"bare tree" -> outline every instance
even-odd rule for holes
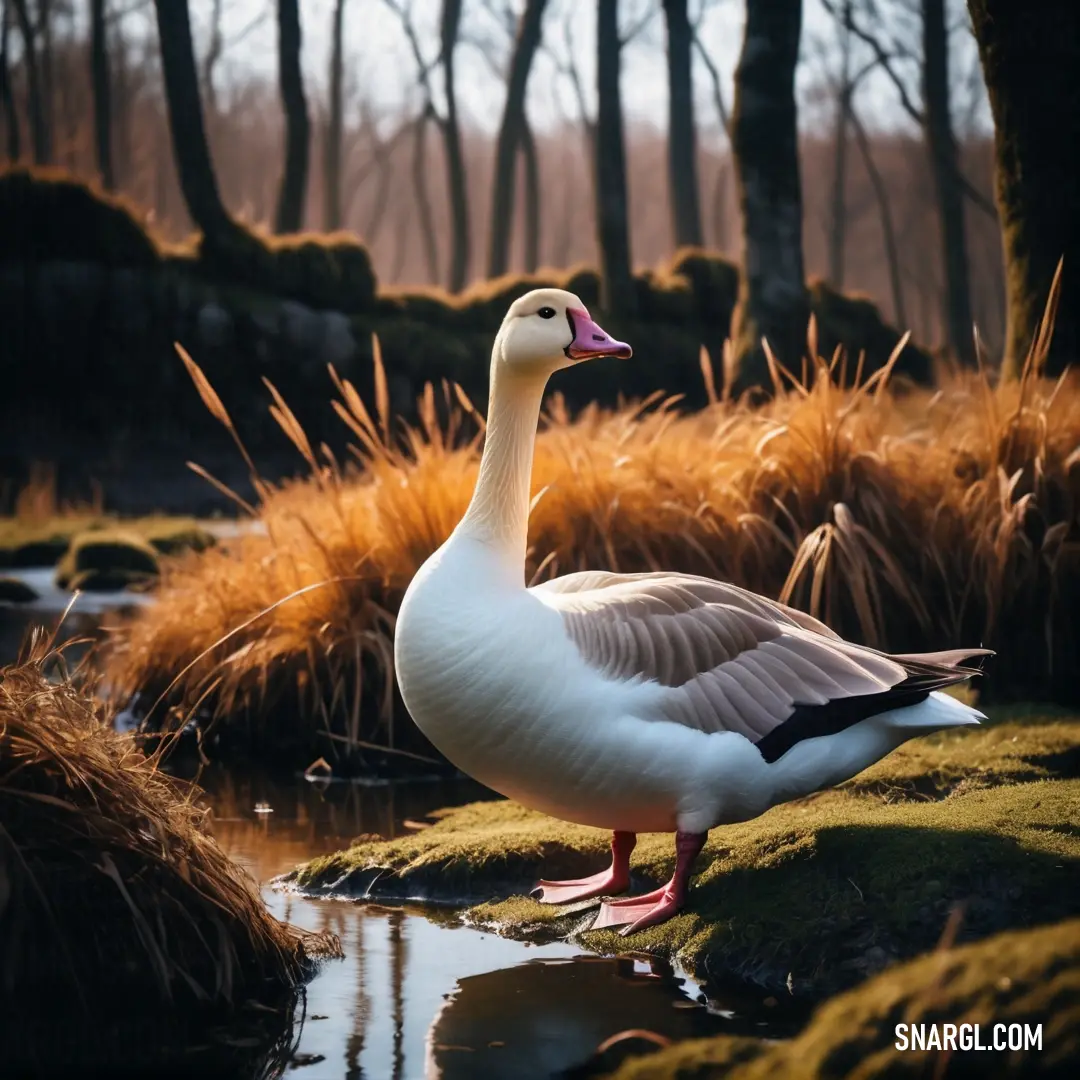
[[[618,17],[618,0],[597,0],[597,94],[598,104],[595,144],[595,180],[597,232],[600,251],[602,305],[606,310],[623,315],[633,315],[636,310],[636,290],[632,272],[629,226],[625,144],[620,85],[621,52],[622,46]]]
[[[192,218],[203,233],[205,242],[212,247],[226,240],[237,228],[221,200],[206,141],[187,0],[155,0],[155,10],[173,149],[184,198]]]
[[[213,0],[210,21],[209,44],[204,55],[200,73],[202,94],[205,98],[208,112],[212,118],[218,110],[215,81],[215,71],[223,53],[224,43],[221,29],[223,0]]]
[[[452,244],[449,277],[449,289],[455,292],[462,290],[467,283],[470,261],[470,230],[467,180],[457,107],[454,62],[461,20],[462,0],[443,0],[440,24],[440,56],[443,76],[446,111],[440,122],[446,161],[451,217]]]
[[[275,230],[278,234],[299,231],[302,226],[310,152],[310,123],[304,91],[300,59],[301,53],[301,31],[298,0],[278,0],[278,41],[280,90],[286,119],[285,160],[275,220]]]
[[[902,107],[922,129],[935,188],[945,285],[942,300],[942,314],[949,348],[962,364],[975,363],[972,330],[969,267],[967,253],[965,201],[996,217],[992,203],[966,180],[961,169],[950,108],[949,37],[945,0],[917,0],[917,11],[920,22],[921,56],[915,56],[913,50],[897,39],[887,44],[855,19],[849,21],[851,32],[871,46],[881,67],[896,88]],[[915,60],[919,64],[922,103],[920,108],[895,63],[904,60]],[[835,0],[822,0],[823,6],[837,16]],[[871,5],[868,10],[873,14],[877,9]]]
[[[495,277],[505,273],[508,267],[510,239],[514,211],[515,165],[518,149],[522,151],[526,164],[526,199],[538,219],[537,206],[539,191],[534,140],[528,128],[525,107],[526,91],[533,60],[541,40],[543,17],[548,0],[527,0],[519,22],[508,75],[506,98],[496,145],[487,276]],[[526,205],[526,219],[528,223],[530,206]],[[533,225],[538,229],[538,220]]]
[[[341,191],[343,116],[343,29],[345,0],[335,0],[332,22],[329,91],[329,111],[325,145],[324,172],[324,220],[326,229],[332,231],[341,228]]]
[[[527,122],[522,126],[521,139],[522,161],[524,178],[523,251],[523,259],[525,271],[532,274],[540,264],[540,227],[541,209],[540,170],[536,142],[531,128]]]
[[[848,120],[854,132],[857,146],[873,190],[881,224],[884,248],[890,284],[894,321],[901,330],[909,329],[900,267],[899,252],[887,186],[876,164],[868,135],[855,109],[854,102],[848,101]]]
[[[953,129],[950,111],[948,31],[944,0],[923,0],[922,11],[923,33],[923,90],[926,136],[931,158],[941,220],[942,254],[946,280],[945,319],[950,347],[963,364],[975,363],[972,323],[969,272],[963,194],[957,179],[960,173],[958,149]]]
[[[731,120],[725,99],[720,71],[701,38],[700,21],[705,15],[708,4],[703,4],[699,10],[698,21],[692,28],[694,46],[709,76],[713,99],[722,132],[731,141]],[[712,212],[714,244],[720,250],[727,250],[727,207],[729,184],[729,161],[723,160],[716,172],[712,190]]]
[[[703,242],[697,172],[697,152],[692,79],[692,48],[694,36],[688,13],[688,0],[662,0],[667,34],[667,62],[669,97],[668,148],[668,182],[674,242],[678,246],[700,246]]]
[[[429,259],[436,246],[435,236],[424,222],[431,222],[430,203],[427,194],[424,127],[428,121],[436,123],[442,137],[447,174],[447,185],[451,214],[451,253],[447,284],[451,291],[460,291],[466,283],[471,259],[467,176],[462,146],[455,91],[454,56],[459,37],[462,0],[443,0],[440,19],[440,51],[433,61],[426,60],[412,15],[411,0],[383,0],[399,18],[417,67],[419,84],[424,96],[423,109],[414,139],[413,177],[425,248]],[[431,74],[437,65],[442,68],[445,110],[442,115],[436,107]]]
[[[736,375],[734,391],[769,385],[769,371],[760,340],[766,339],[783,364],[794,367],[801,355],[808,315],[802,244],[802,207],[794,81],[801,27],[801,0],[747,0],[743,46],[735,77],[735,98],[732,135],[743,220],[744,270],[734,322]]]
[[[21,158],[21,136],[19,118],[10,77],[9,45],[10,23],[8,6],[4,4],[0,9],[0,108],[2,108],[6,134],[6,151],[9,161],[16,162]]]
[[[115,177],[112,148],[112,119],[107,39],[106,34],[106,0],[91,0],[91,41],[90,46],[94,128],[94,140],[98,171],[105,190],[111,190],[115,185]]]
[[[834,130],[834,158],[828,241],[828,276],[834,287],[842,288],[844,281],[844,259],[846,248],[847,209],[846,197],[848,133],[851,115],[851,101],[855,87],[851,72],[853,36],[851,32],[853,0],[842,0],[839,31],[840,75],[836,92],[836,114]]]
[[[1075,149],[1080,143],[1080,114],[1076,109],[1080,79],[1076,51],[1080,35],[1080,9],[1073,0],[1049,0],[1020,6],[999,0],[968,0],[995,123],[996,197],[1001,217],[1007,273],[1006,371],[1017,374],[1034,339],[1058,262],[1064,257],[1060,298],[1045,371],[1052,376],[1077,363],[1080,346],[1080,189],[1077,183]]]
[[[428,176],[426,142],[429,115],[426,111],[416,120],[414,134],[412,164],[412,178],[423,246],[427,264],[428,277],[431,282],[439,281],[439,258],[438,243],[428,184]]]
[[[23,46],[23,59],[27,81],[27,103],[33,160],[36,165],[48,164],[52,161],[51,128],[37,45],[37,34],[27,6],[27,0],[12,0],[15,16]]]

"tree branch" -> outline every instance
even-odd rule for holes
[[[902,106],[911,119],[925,129],[925,113],[914,104],[903,81],[891,63],[892,58],[874,34],[856,24],[853,18],[847,21],[847,28],[874,51],[876,61],[889,78],[898,92]],[[996,221],[998,217],[996,208],[993,203],[970,183],[957,166],[952,166],[954,178],[964,195],[973,205]],[[844,19],[832,0],[821,0],[822,7],[836,19]],[[900,50],[904,58],[915,58],[905,50]]]
[[[892,65],[890,54],[882,45],[876,36],[858,25],[853,18],[845,20],[834,4],[832,0],[821,0],[822,7],[836,19],[845,21],[848,29],[873,50],[877,61],[896,88],[902,106],[912,120],[922,128],[925,122],[923,112],[913,102],[906,86]]]
[[[697,26],[692,29],[692,39],[699,56],[706,67],[713,87],[714,100],[721,123],[726,135],[730,138],[731,134],[731,117],[724,99],[722,82],[719,70],[700,38]]]

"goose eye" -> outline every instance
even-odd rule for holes
[[[539,309],[536,314],[543,319],[552,319],[556,314],[555,309],[549,306],[546,306]]]

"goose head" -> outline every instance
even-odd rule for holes
[[[630,345],[614,339],[593,320],[585,306],[576,295],[560,289],[546,288],[531,291],[514,302],[509,309],[497,336],[493,358],[493,369],[500,369],[545,380],[557,370],[585,360],[606,356],[632,357]]]

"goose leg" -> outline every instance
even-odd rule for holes
[[[611,843],[612,863],[608,869],[585,878],[561,881],[541,880],[534,893],[542,904],[561,904],[583,899],[607,895],[615,895],[626,890],[629,885],[629,860],[636,843],[636,833],[615,831]]]
[[[671,880],[659,889],[644,895],[603,903],[592,929],[628,925],[620,932],[624,936],[665,921],[683,908],[694,864],[707,839],[707,833],[688,833],[680,831],[676,833],[676,866]]]

